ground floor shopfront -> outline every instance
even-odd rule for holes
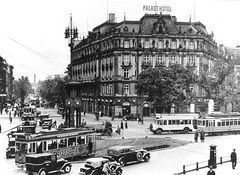
[[[151,108],[151,104],[149,102],[143,101],[140,98],[136,97],[109,97],[96,99],[89,97],[91,98],[82,98],[82,110],[88,113],[100,113],[105,116],[115,116],[115,117],[119,116],[123,116],[133,114],[138,114],[142,116],[151,116],[154,112],[153,108],[152,110]]]

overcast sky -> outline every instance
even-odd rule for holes
[[[107,20],[107,12],[116,14],[117,22],[121,22],[124,18],[124,11],[128,20],[138,20],[146,13],[143,9],[143,5],[148,5],[171,6],[171,15],[176,16],[178,21],[189,21],[190,14],[192,21],[200,21],[206,26],[209,33],[214,32],[214,38],[218,44],[223,44],[230,47],[234,47],[240,44],[240,0],[158,0],[68,0],[0,0],[0,55],[10,64],[14,66],[14,76],[16,79],[23,75],[28,77],[32,83],[35,73],[38,80],[44,80],[48,75],[63,74],[67,66],[70,62],[70,51],[68,45],[68,41],[64,37],[64,30],[69,24],[70,14],[72,14],[74,24],[78,29],[81,37],[98,25]]]

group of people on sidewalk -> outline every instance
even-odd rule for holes
[[[194,134],[194,141],[197,142],[198,142],[198,138],[200,134],[200,138],[201,142],[204,142],[205,138],[205,132],[203,130],[201,131],[196,130]]]

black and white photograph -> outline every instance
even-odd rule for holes
[[[86,0],[0,0],[0,173],[8,175],[166,175],[240,175],[239,157],[240,149],[240,0]]]

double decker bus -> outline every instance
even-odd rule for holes
[[[156,114],[155,121],[154,125],[153,123],[153,128],[150,130],[155,134],[161,134],[164,132],[179,132],[188,133],[195,130],[194,125],[193,126],[194,120],[196,120],[199,116],[199,115],[195,113],[184,113],[180,114]]]
[[[61,158],[72,158],[93,155],[96,153],[96,136],[95,131],[91,128],[64,128],[64,129],[57,131],[42,132],[34,134],[25,135],[25,137],[21,138],[16,138],[15,143],[16,144],[15,163],[18,165],[25,165],[25,159],[26,155],[30,154],[34,154],[46,152],[50,152],[56,154]]]

